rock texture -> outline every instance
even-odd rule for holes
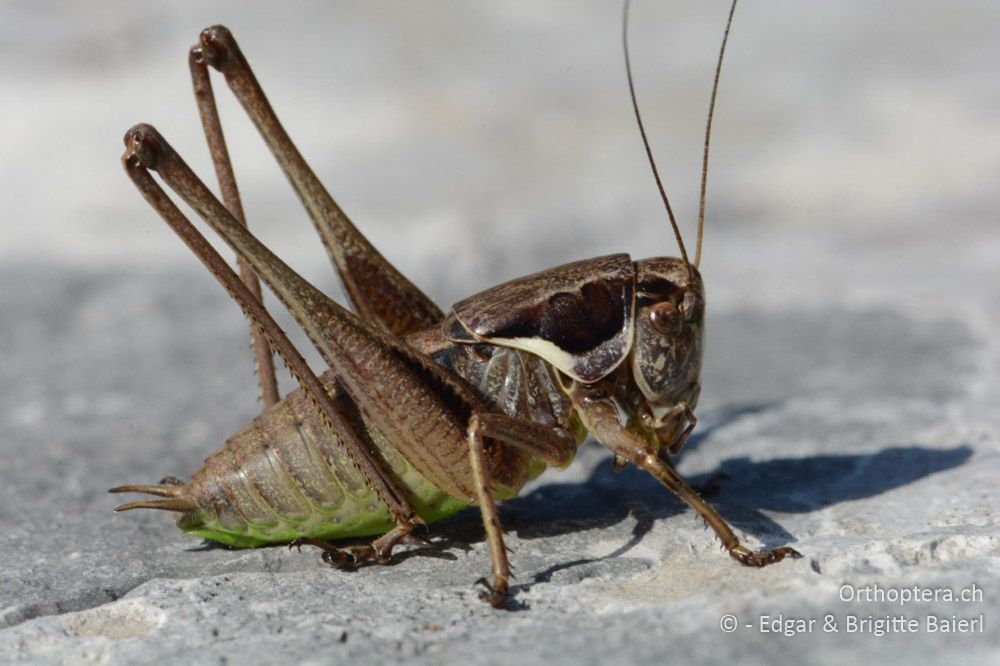
[[[604,450],[589,442],[569,470],[546,474],[501,510],[516,576],[510,612],[496,612],[478,600],[473,581],[490,571],[479,515],[468,511],[433,529],[435,548],[350,574],[326,568],[315,552],[271,548],[237,552],[181,537],[166,515],[112,514],[111,485],[185,475],[256,412],[254,383],[241,315],[139,200],[115,163],[121,133],[135,121],[153,121],[203,174],[210,173],[185,78],[184,50],[203,26],[224,21],[234,29],[277,109],[338,200],[390,258],[444,304],[509,277],[577,258],[625,250],[638,257],[674,252],[629,113],[618,42],[618,8],[595,4],[357,4],[250,12],[241,2],[200,9],[6,7],[0,11],[0,63],[7,129],[1,134],[4,223],[0,243],[0,659],[6,663],[330,663],[355,658],[420,663],[937,663],[992,664],[1000,660],[1000,488],[1000,239],[997,235],[1000,148],[997,13],[991,2],[917,9],[909,3],[740,6],[718,104],[704,270],[709,298],[707,354],[699,428],[677,463],[695,485],[725,474],[710,501],[755,548],[791,544],[805,557],[761,570],[739,568],[680,503],[635,469],[614,475]],[[634,3],[633,56],[640,96],[667,185],[691,237],[704,102],[725,9],[697,3]],[[340,297],[307,222],[260,144],[229,101],[223,105],[251,224],[309,277]]]

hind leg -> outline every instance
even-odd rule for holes
[[[206,139],[219,183],[223,202],[233,217],[245,226],[247,222],[223,133],[207,68],[202,59],[192,50],[188,57],[194,92]],[[273,352],[263,334],[251,323],[252,344],[255,354],[257,372],[263,406],[265,410],[280,399],[273,359]],[[249,263],[237,257],[241,279],[253,296],[262,301],[262,294],[259,278]]]
[[[408,546],[429,547],[431,543],[416,536],[410,531],[397,527],[369,544],[345,546],[337,546],[327,541],[305,537],[294,540],[289,545],[289,549],[295,547],[299,549],[304,545],[314,546],[321,549],[323,561],[333,567],[344,570],[353,570],[365,564],[370,563],[385,565],[391,563],[393,551],[397,546]]]
[[[319,181],[279,121],[241,50],[229,30],[222,26],[213,26],[201,32],[200,43],[191,50],[192,71],[195,75],[197,92],[200,84],[210,91],[206,67],[211,66],[223,74],[232,92],[255,125],[310,215],[342,282],[356,313],[397,336],[417,331],[441,322],[443,313],[422,291],[385,259],[353,224]],[[214,116],[214,101],[208,114]],[[221,126],[216,133],[221,142]],[[199,102],[199,109],[210,105]]]
[[[262,304],[213,247],[192,225],[149,174],[148,166],[160,164],[180,173],[187,186],[197,189],[200,197],[199,204],[210,204],[215,214],[223,216],[227,224],[251,237],[246,228],[216,199],[150,126],[136,126],[127,135],[123,163],[127,173],[145,198],[205,265],[240,306],[255,327],[279,355],[315,404],[330,427],[342,437],[346,450],[390,512],[399,528],[411,528],[424,523],[407,500],[405,492],[389,474],[384,460],[361,440],[326,388]],[[290,309],[297,319],[310,314],[308,306],[324,296],[265,249],[260,247],[258,254],[265,254],[280,265],[286,291],[278,291],[279,297],[295,294],[295,306]],[[170,496],[164,500],[136,503],[118,508],[169,508],[165,503],[176,503],[180,498]],[[174,487],[161,485],[149,487],[128,486],[116,488],[111,492],[128,492],[138,488],[161,496],[167,487],[176,492]],[[251,263],[260,257],[241,253],[241,257]],[[255,271],[266,278],[272,275],[254,264]],[[314,333],[316,329],[306,326],[306,333]]]

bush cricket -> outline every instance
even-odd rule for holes
[[[511,570],[495,503],[513,496],[548,466],[568,466],[588,432],[613,453],[617,468],[631,463],[649,473],[702,517],[734,560],[758,568],[799,554],[788,546],[755,553],[743,546],[724,520],[675,471],[668,458],[682,447],[695,426],[703,348],[704,286],[699,272],[711,123],[722,60],[735,6],[733,1],[719,52],[706,127],[696,254],[691,262],[655,165],[638,109],[628,55],[626,1],[623,20],[623,42],[630,95],[645,149],[682,257],[634,260],[622,253],[571,263],[513,280],[460,301],[446,315],[367,241],[325,190],[283,129],[231,33],[221,25],[206,29],[188,55],[195,96],[222,193],[221,203],[151,125],[138,124],[126,133],[123,166],[143,196],[207,267],[250,319],[264,409],[254,421],[232,437],[185,483],[169,476],[157,485],[125,485],[110,492],[138,492],[160,497],[117,506],[117,511],[145,508],[174,511],[183,532],[239,548],[278,544],[320,546],[325,562],[340,568],[389,562],[397,545],[427,545],[420,535],[426,526],[471,505],[480,509],[492,560],[492,577],[480,597],[495,607],[505,606]],[[259,131],[308,212],[344,286],[353,312],[337,304],[291,269],[247,229],[210,83],[209,67],[218,70]],[[329,369],[315,375],[261,302],[261,278],[301,326]],[[238,254],[239,276],[172,202],[149,172],[153,171]],[[272,358],[277,353],[301,387],[280,398]],[[368,545],[334,546],[330,540],[376,536]]]

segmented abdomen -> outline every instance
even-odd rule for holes
[[[266,411],[212,454],[186,485],[183,494],[195,500],[199,509],[181,514],[176,522],[186,533],[240,547],[287,542],[302,536],[331,539],[386,533],[394,525],[388,511],[352,461],[336,432],[329,428],[304,392],[297,390]],[[428,522],[440,520],[465,506],[441,492],[421,476],[371,428],[368,434],[400,486],[407,489],[414,508]]]

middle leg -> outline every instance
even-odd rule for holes
[[[496,504],[492,489],[495,472],[489,468],[484,442],[487,437],[520,449],[550,465],[561,467],[570,463],[577,446],[575,438],[567,431],[502,414],[485,413],[472,415],[468,428],[469,456],[477,499],[491,553],[493,576],[492,584],[483,579],[479,581],[488,589],[479,596],[497,609],[504,606],[509,590],[510,566]]]

